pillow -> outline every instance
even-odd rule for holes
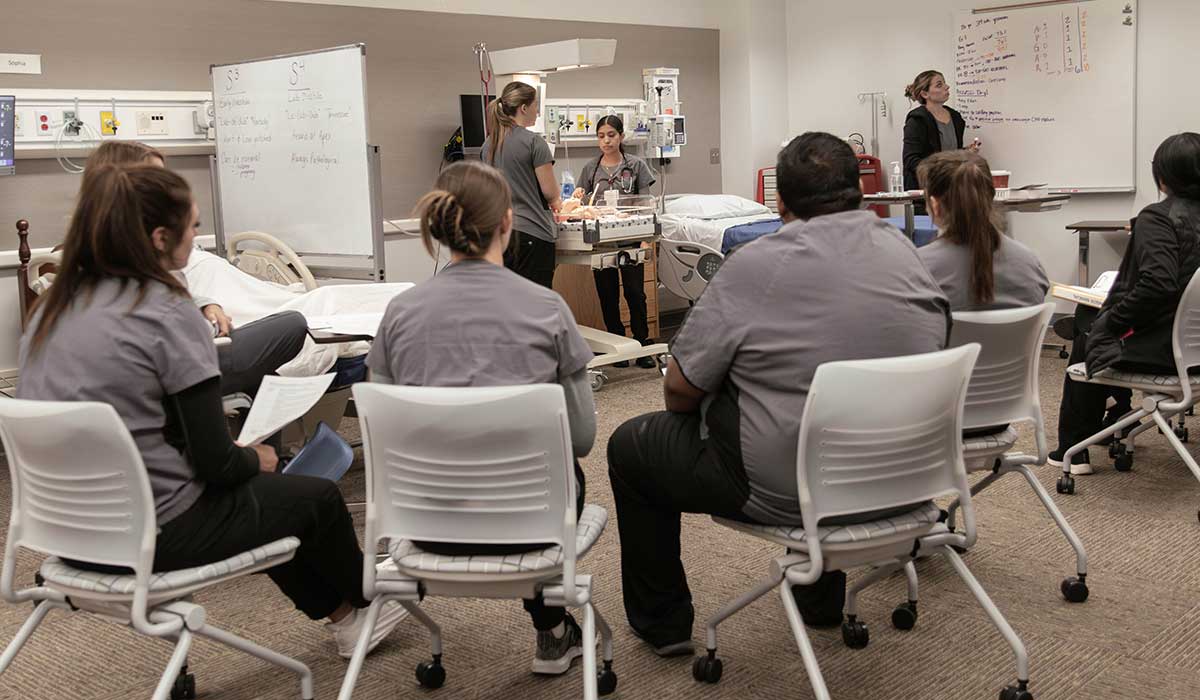
[[[715,219],[752,216],[771,213],[768,207],[740,196],[729,194],[705,195],[693,194],[680,196],[665,203],[665,213],[702,219]]]

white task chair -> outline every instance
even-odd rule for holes
[[[591,576],[576,573],[576,561],[594,545],[608,520],[606,510],[589,504],[576,519],[576,486],[564,395],[559,384],[480,388],[431,388],[358,383],[352,386],[364,440],[367,504],[363,551],[375,551],[384,539],[398,573],[379,578],[372,558],[364,559],[364,597],[372,603],[342,687],[339,700],[350,699],[365,656],[365,647],[383,603],[396,599],[431,631],[432,660],[417,665],[417,681],[426,688],[439,688],[444,681],[440,627],[416,604],[426,596],[515,599],[533,597],[540,591],[547,605],[582,607],[584,697],[589,700],[615,691],[617,678],[612,669],[612,639],[609,627],[591,604]],[[484,545],[545,544],[545,548],[521,554],[444,556],[424,551],[415,543],[423,541]],[[596,626],[602,637],[604,668],[598,675],[596,665]]]
[[[1200,399],[1194,392],[1200,385],[1200,375],[1189,374],[1190,369],[1200,365],[1200,273],[1193,275],[1177,306],[1173,327],[1172,342],[1176,370],[1173,374],[1158,375],[1133,372],[1112,368],[1100,372],[1091,378],[1087,377],[1085,362],[1072,365],[1067,369],[1067,376],[1074,381],[1126,388],[1144,393],[1140,407],[1128,413],[1115,423],[1067,449],[1063,457],[1063,473],[1057,483],[1058,494],[1071,494],[1075,493],[1075,480],[1069,471],[1074,455],[1110,436],[1118,437],[1123,432],[1127,447],[1118,439],[1111,449],[1117,471],[1129,471],[1133,466],[1134,438],[1156,424],[1175,451],[1199,481],[1200,468],[1170,424],[1170,419],[1191,409]],[[1139,426],[1135,425],[1147,415],[1152,419]]]
[[[1087,554],[1080,540],[1029,467],[1046,464],[1048,450],[1038,388],[1040,351],[1054,308],[1052,303],[1024,308],[954,313],[950,346],[978,343],[982,348],[973,370],[965,402],[963,428],[969,430],[1005,425],[1010,426],[996,433],[964,438],[964,459],[967,470],[992,472],[972,486],[971,492],[974,497],[1005,474],[1016,472],[1021,474],[1076,552],[1077,575],[1063,580],[1059,589],[1069,602],[1084,602],[1087,598]],[[1012,424],[1033,423],[1037,455],[1010,452],[1019,437]],[[953,503],[949,510],[948,526],[953,532],[957,506]]]
[[[961,439],[964,397],[979,345],[974,344],[924,355],[826,363],[816,369],[800,427],[796,471],[803,526],[750,524],[714,517],[715,522],[788,548],[789,552],[773,560],[769,577],[713,615],[707,622],[706,655],[694,659],[693,676],[699,681],[718,682],[723,664],[716,654],[718,624],[773,589],[778,589],[817,700],[830,697],[790,587],[813,584],[824,572],[864,566],[872,569],[849,590],[843,636],[848,646],[864,648],[869,640],[866,626],[857,620],[855,594],[867,585],[903,567],[908,575],[910,603],[916,600],[913,558],[938,553],[948,560],[1012,648],[1016,658],[1018,683],[1001,691],[1001,700],[1033,700],[1028,687],[1028,658],[1023,644],[952,547],[970,548],[976,540],[975,518],[962,456]],[[896,508],[919,503],[915,510],[896,517],[847,525],[820,525],[822,520]],[[932,498],[955,495],[961,503],[962,531],[950,532]],[[904,623],[915,623],[915,609],[902,605]],[[862,396],[904,397],[894,401],[863,402]]]
[[[211,639],[292,671],[300,676],[300,696],[306,700],[313,698],[312,674],[306,665],[206,623],[205,609],[190,598],[201,589],[290,561],[300,541],[290,536],[205,566],[166,572],[152,571],[157,533],[154,499],[138,448],[115,410],[108,404],[89,402],[48,402],[11,399],[0,401],[0,430],[12,477],[13,503],[0,582],[0,595],[10,603],[35,602],[35,609],[0,657],[0,673],[7,669],[41,621],[53,610],[82,610],[129,625],[139,633],[175,641],[174,652],[151,698],[156,699],[195,697],[194,680],[186,671],[186,658],[194,635]],[[43,585],[14,590],[17,549],[26,548],[49,556],[39,567]],[[132,569],[131,574],[101,573],[72,566],[65,559]]]

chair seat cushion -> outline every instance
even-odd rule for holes
[[[188,589],[256,569],[265,562],[282,557],[289,558],[301,544],[297,537],[286,537],[241,553],[232,557],[200,566],[152,574],[149,579],[149,591],[153,594]],[[136,577],[131,574],[119,574],[99,572],[77,568],[56,557],[50,557],[43,562],[40,572],[47,582],[66,588],[108,595],[133,595],[136,585]]]
[[[558,545],[522,553],[498,555],[479,554],[473,555],[444,555],[425,551],[409,540],[400,540],[391,547],[390,554],[399,569],[410,573],[473,574],[520,574],[554,570],[560,568],[563,562],[563,549]],[[607,511],[600,506],[588,504],[584,508],[577,522],[576,537],[576,558],[582,558],[597,541],[607,522]]]
[[[1087,378],[1085,363],[1077,363],[1068,367],[1067,372],[1071,380],[1125,387],[1142,391],[1174,393],[1178,392],[1180,388],[1180,380],[1178,374],[1152,374],[1127,371],[1114,368],[1103,370],[1090,379]],[[1189,375],[1190,384],[1195,387],[1200,387],[1200,375]]]
[[[929,502],[913,511],[889,518],[861,523],[842,525],[819,526],[818,536],[823,545],[861,543],[875,539],[881,539],[904,533],[925,530],[942,520],[943,513],[935,503]],[[714,517],[715,521],[731,528],[773,540],[785,540],[802,546],[807,538],[804,526],[754,524]]]
[[[1015,445],[1019,437],[1017,431],[1010,426],[1001,432],[985,435],[964,438],[963,444],[964,456],[967,460],[976,455],[996,453],[1007,451]]]

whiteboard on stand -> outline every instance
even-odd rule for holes
[[[220,233],[222,237],[245,231],[261,231],[277,236],[301,255],[328,256],[345,260],[347,267],[357,267],[355,258],[382,276],[382,228],[376,211],[379,205],[377,148],[370,147],[366,111],[365,46],[361,44],[211,67],[216,122],[215,188]]]
[[[983,154],[993,168],[1012,171],[1012,186],[1043,183],[1058,191],[1135,191],[1135,125],[1137,17],[1137,0],[1085,0],[985,10],[965,10],[956,14],[955,73],[955,101],[967,123],[966,143],[977,137],[983,142]]]

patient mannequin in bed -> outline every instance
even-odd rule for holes
[[[412,287],[410,283],[335,284],[307,291],[299,284],[287,286],[259,279],[239,269],[223,258],[203,250],[194,250],[182,273],[192,296],[218,300],[233,329],[233,348],[239,344],[239,334],[254,327],[282,316],[300,318],[300,345],[290,358],[272,370],[283,376],[311,376],[327,372],[340,357],[364,356],[369,346],[364,342],[318,345],[308,338],[305,317],[328,316],[342,314],[382,313],[394,296]]]

